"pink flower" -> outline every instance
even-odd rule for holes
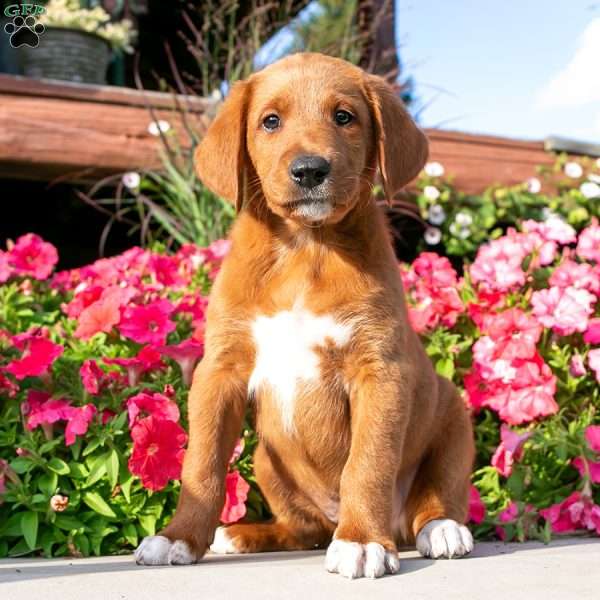
[[[128,463],[131,473],[141,478],[142,485],[148,489],[158,491],[164,488],[170,479],[179,479],[181,475],[181,469],[185,452],[184,447],[187,441],[187,435],[180,425],[172,420],[157,419],[151,415],[136,422],[131,432],[131,436],[134,443],[132,453]]]
[[[468,521],[474,522],[475,524],[479,524],[484,520],[486,511],[484,503],[482,502],[480,494],[478,490],[475,486],[471,485],[470,487],[469,504],[468,517]]]
[[[121,319],[121,307],[126,305],[136,293],[132,288],[123,288],[115,285],[106,288],[101,294],[100,298],[82,310],[79,316],[77,328],[73,336],[83,339],[88,339],[97,333],[102,332],[109,333],[114,326],[118,325]]]
[[[10,256],[7,252],[0,251],[0,284],[6,282],[9,278],[13,276],[14,272],[13,268],[11,266],[9,260]]]
[[[4,395],[9,398],[14,398],[16,394],[19,390],[19,386],[6,376],[0,371],[0,399]]]
[[[492,241],[479,248],[476,258],[469,271],[473,283],[482,285],[486,289],[490,291],[508,291],[525,283],[525,274],[522,268],[523,261],[527,254],[526,248],[519,242],[509,236],[505,236]]]
[[[225,503],[221,513],[220,519],[222,523],[227,524],[235,523],[245,516],[246,512],[246,507],[245,503],[250,489],[249,485],[237,471],[232,471],[227,474],[225,481],[226,494],[225,495]]]
[[[600,227],[595,219],[594,222],[580,233],[576,251],[579,257],[596,262],[600,262]]]
[[[176,325],[169,318],[175,307],[167,300],[157,300],[146,305],[130,307],[125,309],[119,329],[123,335],[141,344],[148,343],[154,345],[161,345],[165,343],[166,336],[175,329]]]
[[[76,435],[84,435],[87,433],[90,423],[97,411],[96,407],[91,404],[87,404],[80,407],[71,407],[68,414],[67,423],[65,431],[65,440],[66,446],[72,445],[76,440]]]
[[[588,321],[588,326],[583,336],[584,341],[588,344],[596,344],[600,343],[600,318],[593,318]]]
[[[589,351],[588,356],[588,364],[595,374],[597,380],[600,384],[600,348]]]
[[[64,352],[64,346],[54,343],[46,337],[43,332],[38,330],[13,337],[13,342],[17,348],[23,351],[21,358],[14,360],[6,366],[6,371],[12,373],[19,381],[29,376],[40,376],[45,374],[53,363]]]
[[[581,377],[585,375],[587,371],[586,370],[582,356],[579,354],[574,354],[571,359],[569,369],[571,376],[576,377]]]
[[[582,332],[587,329],[588,319],[593,314],[593,307],[596,301],[595,296],[586,290],[572,287],[564,288],[552,287],[548,289],[537,290],[532,294],[531,303],[533,307],[533,313],[544,326],[552,329],[560,335],[569,335],[577,331]]]
[[[192,319],[192,325],[196,326],[205,321],[208,302],[207,298],[197,294],[191,295],[183,296],[178,303],[173,313],[178,314],[182,313],[191,315]]]
[[[142,413],[154,417],[155,420],[168,420],[176,422],[179,420],[180,414],[178,406],[167,397],[159,393],[152,393],[145,391],[129,398],[126,403],[129,417],[129,426],[133,427]]]
[[[178,344],[159,347],[158,349],[160,353],[171,358],[177,362],[181,369],[183,382],[187,386],[191,386],[194,369],[198,361],[202,356],[204,352],[204,345],[193,339],[187,339]]]
[[[536,233],[542,237],[545,241],[552,241],[557,242],[563,245],[576,242],[576,231],[567,223],[558,217],[553,217],[541,222],[531,220],[527,220],[522,223],[523,232],[532,233]]]
[[[554,271],[549,279],[549,285],[564,288],[571,287],[585,289],[597,296],[600,292],[600,274],[597,269],[587,263],[579,263],[567,258]]]
[[[104,373],[97,364],[95,360],[85,360],[80,369],[80,376],[85,390],[92,395],[97,395],[99,392],[101,387],[101,383],[104,377]]]
[[[558,533],[570,532],[580,529],[595,530],[597,534],[600,534],[600,506],[595,505],[590,497],[576,491],[563,501],[540,511],[540,515],[550,523],[553,532]]]
[[[35,279],[42,280],[48,278],[58,261],[58,254],[56,248],[51,244],[43,241],[39,236],[30,233],[19,237],[14,245],[9,251],[9,261],[16,274],[21,275],[29,276]]]
[[[586,440],[590,448],[595,452],[600,453],[600,425],[595,425],[593,426],[589,426],[586,428],[585,435]]]
[[[114,364],[123,367],[127,370],[128,382],[131,387],[137,385],[141,376],[146,372],[165,368],[165,364],[161,360],[159,352],[151,346],[144,346],[135,357],[125,358],[103,358],[105,364],[110,365]]]
[[[180,262],[176,256],[169,256],[153,254],[150,259],[149,266],[152,271],[153,276],[157,283],[164,287],[168,287],[174,289],[184,286],[187,282],[186,278],[179,273]]]
[[[493,315],[488,315],[482,324],[482,328],[494,343],[494,355],[496,359],[512,360],[516,358],[531,358],[535,353],[537,344],[542,332],[542,327],[535,319],[517,308],[512,308]]]
[[[592,483],[600,483],[600,461],[597,462],[591,461],[584,457],[576,457],[571,462],[572,466],[578,470],[582,478],[589,477]]]
[[[523,445],[532,434],[530,431],[523,434],[519,434],[513,431],[502,423],[501,430],[501,442],[498,447],[492,458],[491,463],[503,477],[508,477],[511,475],[514,462],[520,460],[523,450]]]

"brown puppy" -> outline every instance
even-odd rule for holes
[[[389,198],[414,177],[426,162],[427,142],[387,83],[343,61],[315,54],[295,54],[235,85],[195,155],[199,176],[210,189],[235,203],[240,213],[231,233],[232,246],[211,292],[206,333],[206,355],[197,368],[189,398],[190,439],[183,468],[181,497],[173,521],[158,535],[144,539],[135,556],[140,564],[186,564],[200,559],[209,546],[218,553],[303,549],[328,546],[326,568],[348,577],[376,577],[399,570],[397,543],[415,542],[421,554],[437,558],[461,556],[471,551],[473,540],[465,525],[474,442],[469,417],[453,385],[435,372],[408,320],[399,272],[383,219],[370,193],[378,166]],[[256,478],[275,518],[269,523],[236,525],[216,530],[224,496],[224,477],[248,401],[255,407],[260,443],[255,455]]]

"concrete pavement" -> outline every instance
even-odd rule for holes
[[[323,551],[220,556],[209,555],[200,564],[184,567],[138,567],[130,556],[81,559],[0,559],[0,600],[133,600],[137,599],[250,600],[290,599],[311,600],[397,599],[490,600],[584,600],[600,597],[600,538],[558,539],[548,546],[534,542],[523,544],[479,543],[468,559],[437,561],[422,558],[414,551],[402,551],[400,574],[376,580],[347,580],[324,571],[324,555]]]

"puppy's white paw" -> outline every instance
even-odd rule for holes
[[[226,527],[218,527],[215,532],[214,539],[209,549],[214,553],[221,554],[234,554],[239,552],[235,545],[233,540],[229,536]]]
[[[196,562],[196,558],[185,541],[179,540],[172,542],[167,538],[163,536],[150,536],[143,539],[134,554],[136,563],[142,565],[184,565]]]
[[[470,553],[473,549],[474,544],[472,536],[468,528],[450,519],[437,519],[429,522],[421,529],[416,538],[416,547],[422,556],[434,558],[455,558],[464,556]]]
[[[351,579],[363,577],[374,578],[380,577],[387,573],[395,573],[399,571],[400,563],[397,553],[390,552],[379,544],[373,542],[365,544],[343,540],[333,540],[329,546],[327,551],[325,565],[328,572],[337,573]]]

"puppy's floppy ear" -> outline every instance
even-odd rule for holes
[[[402,101],[395,93],[392,87],[380,77],[371,75],[365,75],[365,94],[370,105],[375,131],[375,139],[378,164],[381,174],[386,197],[389,203],[395,194],[415,177],[425,164],[428,154],[428,142],[424,133],[419,129],[406,109]]]
[[[196,172],[201,181],[213,192],[232,203],[236,207],[236,211],[241,210],[246,192],[247,167],[246,132],[246,117],[250,92],[250,84],[246,81],[241,81],[234,84],[202,141],[197,148],[194,155]]]

